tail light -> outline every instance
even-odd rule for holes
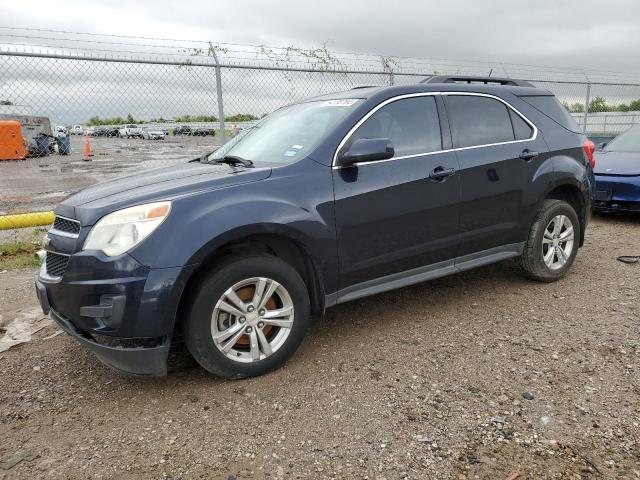
[[[593,142],[588,139],[585,139],[582,145],[585,154],[592,169],[595,168],[595,158],[594,160],[595,145]]]

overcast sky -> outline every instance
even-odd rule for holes
[[[297,67],[296,61],[317,62],[304,56],[285,57],[236,44],[310,48],[325,45],[333,52],[359,52],[373,55],[332,55],[332,68],[382,71],[381,57],[415,57],[394,61],[393,71],[420,73],[415,76],[395,76],[395,83],[413,83],[432,73],[463,73],[503,75],[532,80],[586,81],[583,74],[574,69],[585,69],[593,82],[640,83],[640,0],[447,0],[395,0],[229,0],[221,1],[189,0],[117,1],[53,0],[0,0],[0,49],[22,49],[25,44],[54,53],[83,53],[144,58],[161,55],[181,63],[193,54],[192,47],[207,48],[207,41],[229,49],[219,51],[223,64],[268,61]],[[137,119],[173,118],[186,114],[217,114],[217,101],[211,68],[76,61],[53,61],[31,58],[0,56],[0,98],[63,123],[83,122],[95,115],[106,118],[131,114]],[[386,76],[303,73],[225,68],[223,72],[223,93],[226,113],[249,113],[260,115],[288,103],[322,93],[343,90],[359,85],[384,85],[390,81]],[[591,96],[602,96],[613,105],[640,97],[640,87],[594,86]],[[552,90],[563,102],[583,104],[587,88],[582,84],[545,83],[540,86]],[[63,32],[83,32],[155,39],[76,35]],[[157,39],[189,40],[181,42]],[[526,67],[521,65],[562,68]]]
[[[0,25],[141,36],[274,45],[318,46],[327,42],[330,49],[427,58],[442,58],[464,61],[493,61],[640,73],[640,0],[635,0],[449,0],[445,1],[423,0],[398,1],[382,0],[278,0],[262,1],[235,0],[229,1],[179,0],[125,1],[45,0],[0,0]]]

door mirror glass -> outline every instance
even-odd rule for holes
[[[363,162],[370,162],[388,159],[394,157],[394,149],[388,138],[375,138],[371,139],[365,138],[361,138],[353,141],[347,150],[343,151],[338,158],[339,165],[344,166],[348,166]]]

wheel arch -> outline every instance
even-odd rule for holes
[[[323,279],[319,266],[300,238],[290,232],[274,232],[267,228],[259,228],[249,231],[242,229],[234,234],[227,234],[221,239],[214,240],[194,255],[193,259],[197,262],[197,267],[191,271],[187,279],[178,303],[177,313],[173,331],[180,325],[185,314],[190,301],[197,290],[197,286],[204,274],[216,268],[219,263],[230,256],[254,253],[262,253],[280,258],[294,268],[305,282],[309,295],[312,315],[317,315],[323,313],[325,307],[324,302],[325,295]]]
[[[580,248],[584,244],[586,227],[587,226],[589,205],[585,198],[584,190],[580,182],[576,180],[572,182],[566,182],[553,185],[549,188],[542,200],[551,199],[555,199],[565,201],[574,208],[580,222],[580,235],[579,244]]]

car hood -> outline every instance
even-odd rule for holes
[[[630,152],[608,152],[604,151],[595,153],[596,164],[594,169],[594,173],[600,175],[610,175],[631,176],[640,175],[640,153]]]
[[[190,162],[169,167],[156,169],[93,185],[67,198],[56,207],[55,214],[77,219],[84,225],[91,225],[104,215],[121,208],[149,202],[170,199],[205,191],[266,179],[271,175],[271,168],[238,168],[224,164],[202,164],[198,162]]]

